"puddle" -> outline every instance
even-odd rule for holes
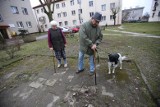
[[[116,72],[115,76],[115,80],[118,82],[125,81],[125,82],[129,82],[130,80],[129,81],[129,76],[127,72],[124,70],[120,70],[122,71]]]

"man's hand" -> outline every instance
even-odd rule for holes
[[[93,44],[91,48],[93,50],[97,49],[96,48],[96,44]]]
[[[50,51],[53,51],[53,48],[50,48]]]
[[[68,44],[65,44],[65,48],[67,45]]]

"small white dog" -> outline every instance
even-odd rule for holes
[[[115,72],[115,68],[118,66],[118,62],[120,65],[120,69],[122,69],[122,61],[127,58],[125,57],[127,56],[123,56],[119,53],[114,53],[116,54],[110,54],[108,55],[109,59],[108,64],[109,71],[108,74],[111,74],[111,70],[112,66],[113,68],[112,74],[113,73]]]

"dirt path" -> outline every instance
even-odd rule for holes
[[[124,35],[126,36],[130,36],[141,37],[145,37],[156,38],[160,38],[160,36],[158,36],[147,34],[138,33],[125,31],[115,30],[110,30],[110,31],[123,33],[126,34],[130,34],[128,35]],[[105,35],[105,34],[104,33],[104,35]]]
[[[88,60],[86,60],[85,72],[78,74],[75,73],[77,66],[76,68],[77,59],[68,59],[69,66],[66,68],[60,67],[62,68],[57,69],[57,73],[54,73],[52,58],[45,56],[32,56],[34,57],[29,57],[8,67],[2,70],[7,73],[1,78],[0,106],[3,107],[63,107],[127,107],[136,107],[143,106],[141,107],[152,106],[152,107],[156,106],[152,100],[147,90],[145,85],[135,64],[134,61],[128,62],[123,62],[123,70],[116,69],[116,73],[111,75],[107,75],[107,65],[106,60],[100,60],[100,64],[97,68],[97,85],[94,85],[94,76],[89,76],[88,73],[89,69]]]

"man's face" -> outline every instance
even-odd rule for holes
[[[93,27],[97,27],[99,25],[99,21],[98,21],[94,19],[91,20],[92,24]]]

